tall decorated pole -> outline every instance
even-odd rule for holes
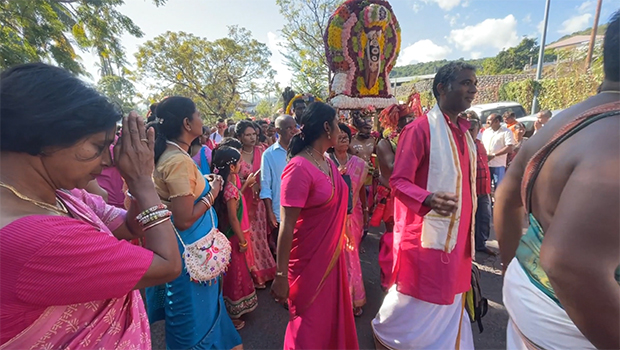
[[[330,18],[324,37],[326,56],[332,76],[329,86],[329,103],[340,110],[359,110],[372,106],[378,109],[385,108],[397,102],[392,93],[389,81],[389,74],[396,62],[401,44],[400,27],[391,6],[387,1],[379,0],[348,0],[343,3]]]

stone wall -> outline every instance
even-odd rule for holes
[[[505,83],[535,78],[535,74],[509,74],[505,75],[478,76],[478,92],[473,104],[491,103],[499,101],[499,88]],[[430,91],[432,88],[433,79],[427,79],[418,81],[412,84],[408,84],[400,86],[395,89],[394,94],[398,99],[405,101],[407,97],[414,89],[418,92]]]

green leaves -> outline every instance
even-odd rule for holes
[[[138,37],[144,35],[139,27],[128,17],[115,10],[125,2],[121,0],[6,0],[0,0],[0,39],[2,43],[0,50],[0,68],[5,68],[17,64],[35,61],[52,61],[60,66],[77,74],[87,75],[76,52],[94,50],[100,58],[101,76],[119,74],[126,64],[124,51],[119,38],[126,33]],[[153,0],[156,5],[162,5],[166,0]]]
[[[158,99],[167,95],[180,94],[194,99],[206,120],[212,122],[218,118],[230,116],[238,106],[242,96],[264,92],[275,85],[272,80],[275,74],[269,63],[270,52],[266,45],[257,41],[247,29],[236,26],[231,26],[227,37],[212,41],[184,32],[168,32],[144,43],[136,54],[137,68],[136,74],[143,82],[151,85],[149,89],[160,92],[153,98]]]

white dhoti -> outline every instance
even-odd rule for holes
[[[373,331],[377,340],[389,349],[460,349],[465,350],[474,349],[473,338],[470,320],[465,310],[461,294],[457,295],[452,305],[439,305],[426,302],[398,292],[393,285],[388,292],[378,313],[372,322]]]
[[[503,300],[510,317],[507,329],[507,349],[596,349],[583,335],[560,306],[535,286],[531,281],[516,258],[511,261],[504,276],[503,295]]]

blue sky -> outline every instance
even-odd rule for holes
[[[545,0],[391,0],[391,4],[402,28],[402,44],[398,65],[443,59],[474,58],[495,56],[501,49],[517,45],[524,36],[540,38],[544,12]],[[157,7],[149,0],[127,0],[118,10],[130,17],[145,33],[144,38],[136,38],[126,35],[122,39],[130,64],[135,63],[134,54],[140,44],[167,31],[184,31],[212,40],[227,36],[227,25],[238,25],[249,29],[257,40],[266,43],[273,53],[271,64],[278,73],[276,79],[283,87],[289,82],[291,75],[283,63],[278,44],[281,40],[279,33],[285,23],[274,0],[168,0],[165,6]],[[547,44],[562,36],[592,26],[597,0],[551,0]],[[599,24],[606,23],[612,13],[618,9],[616,0],[604,0]],[[95,57],[89,53],[81,53],[83,63],[94,77],[98,76]]]

